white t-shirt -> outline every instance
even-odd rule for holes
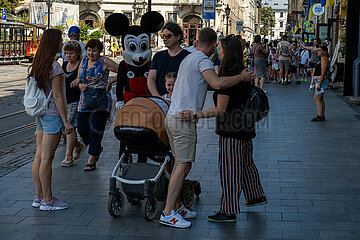
[[[197,112],[202,110],[205,100],[208,84],[205,80],[202,74],[205,70],[214,69],[213,63],[210,58],[205,55],[202,51],[196,51],[190,54],[181,62],[171,98],[171,104],[168,113],[175,116],[180,112],[184,110],[190,110],[196,113]]]
[[[309,58],[309,52],[308,50],[304,50],[302,51],[300,56],[301,56],[300,64],[303,64],[304,65]]]
[[[61,57],[64,63],[65,61],[66,63],[67,59],[64,53],[64,49],[65,45],[69,42],[64,42],[62,49],[62,53],[57,53],[57,55],[60,59]],[[83,43],[76,40],[70,40],[73,41],[77,41],[79,44],[82,50],[82,55],[79,57],[86,56],[87,56],[87,52],[85,48],[86,45]]]

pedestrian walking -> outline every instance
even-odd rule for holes
[[[308,72],[309,55],[309,51],[305,49],[302,49],[300,56],[300,61],[299,65],[301,77],[301,82],[307,82]]]
[[[80,97],[80,90],[77,88],[71,88],[70,86],[72,81],[73,81],[77,78],[79,67],[81,60],[81,54],[82,50],[81,47],[77,41],[69,41],[64,47],[64,53],[68,61],[64,62],[62,67],[64,72],[65,78],[66,93],[67,107],[67,115],[70,122],[74,129],[71,133],[66,135],[66,148],[65,159],[61,162],[61,166],[65,167],[69,167],[75,164],[75,160],[79,159],[86,146],[77,140],[77,135],[76,131],[77,123],[76,119],[77,117],[77,108]]]
[[[111,55],[111,49],[110,51],[111,44],[109,39],[106,39],[106,42],[104,43],[105,49],[105,56],[108,57]]]
[[[300,58],[300,53],[298,48],[297,47],[297,43],[293,43],[290,50],[291,54],[291,61],[289,70],[290,70],[289,80],[291,83],[293,74],[295,77],[295,82],[296,84],[300,84],[300,82],[298,74],[298,70]]]
[[[288,84],[289,82],[287,78],[288,77],[290,64],[291,59],[291,55],[290,50],[291,46],[289,42],[287,40],[287,36],[285,35],[282,36],[282,41],[277,44],[277,54],[279,57],[279,67],[280,73],[279,71],[280,79],[282,84]]]
[[[272,47],[271,52],[272,52],[271,59],[272,57],[271,63],[272,61],[272,75],[273,83],[280,83],[279,74],[278,56],[276,53],[276,48],[274,47]]]
[[[73,127],[67,118],[66,105],[65,82],[63,71],[59,63],[54,60],[57,53],[61,52],[62,46],[62,31],[55,29],[47,29],[42,35],[39,46],[32,64],[29,76],[36,79],[38,88],[45,91],[45,93],[48,97],[52,89],[52,95],[49,102],[47,112],[43,115],[35,118],[36,126],[36,151],[32,167],[32,176],[35,188],[36,194],[33,201],[32,206],[44,210],[60,210],[68,208],[67,204],[55,198],[52,194],[52,189],[51,185],[52,179],[52,162],[58,145],[60,140],[62,131],[65,126],[65,134],[71,134]]]
[[[269,48],[267,40],[265,43],[265,48],[261,42],[261,37],[260,35],[256,35],[254,39],[254,43],[255,43],[253,48],[252,51],[254,54],[254,65],[256,77],[255,82],[255,86],[258,86],[260,80],[260,88],[263,89],[264,87],[265,79],[267,75],[267,64],[266,64],[269,52]]]
[[[116,39],[117,38],[113,38],[113,42],[111,42],[111,46],[112,58],[115,59],[117,57],[117,53],[119,49],[119,45]]]
[[[309,63],[309,65],[311,76],[311,83],[309,89],[312,90],[314,89],[314,77],[315,67],[316,63],[318,63],[320,59],[318,56],[318,55],[317,51],[320,46],[321,42],[320,38],[315,38],[313,41],[313,46],[310,47],[306,46],[300,41],[299,42],[303,49],[310,50],[311,52]]]
[[[78,131],[85,145],[89,145],[89,156],[87,164],[84,168],[84,171],[92,171],[96,169],[96,164],[103,149],[101,144],[108,116],[112,106],[112,99],[110,91],[113,83],[116,81],[116,77],[112,81],[108,81],[109,72],[111,71],[117,73],[118,69],[118,65],[112,60],[99,54],[103,51],[103,45],[98,39],[90,39],[86,45],[88,57],[84,58],[81,63],[78,78],[72,82],[71,87],[79,87],[81,92],[78,106],[77,123]]]
[[[245,81],[249,82],[254,75],[250,71],[245,70],[235,76],[223,77],[219,78],[215,72],[212,61],[209,57],[215,52],[217,37],[215,31],[210,28],[203,28],[199,33],[199,42],[197,51],[186,57],[180,66],[177,79],[173,91],[170,108],[165,120],[165,125],[172,151],[175,158],[175,163],[171,175],[165,208],[160,218],[160,223],[166,225],[179,228],[191,227],[191,222],[183,219],[196,217],[196,212],[190,210],[181,205],[179,196],[183,185],[184,180],[188,174],[195,159],[197,136],[196,127],[197,117],[196,113],[202,109],[205,100],[208,84],[215,89],[224,89],[233,86],[241,81]],[[182,115],[178,113],[185,111]],[[183,114],[188,116],[183,118]]]
[[[314,74],[314,80],[315,88],[314,99],[316,104],[317,110],[317,116],[310,121],[325,121],[325,109],[324,94],[324,90],[329,84],[329,75],[330,75],[329,71],[330,63],[328,57],[328,48],[325,46],[320,46],[317,51],[318,55],[320,59],[319,62],[315,64],[314,69],[315,69]]]
[[[184,49],[180,46],[184,39],[183,31],[178,24],[171,22],[166,24],[162,29],[160,36],[163,40],[164,44],[167,49],[159,52],[155,54],[152,60],[151,64],[148,78],[147,82],[150,93],[154,96],[160,97],[167,93],[168,93],[165,87],[165,76],[170,72],[178,72],[179,67],[184,58],[191,53]]]
[[[197,112],[197,118],[202,118],[217,117],[216,122],[216,132],[219,136],[219,168],[222,191],[220,210],[214,215],[208,216],[208,221],[221,222],[229,222],[236,221],[236,214],[240,214],[240,195],[243,190],[247,202],[245,206],[254,206],[267,203],[258,172],[253,160],[253,145],[252,140],[255,136],[255,126],[253,120],[250,125],[242,116],[245,115],[241,112],[242,106],[246,102],[251,90],[251,82],[241,82],[227,89],[215,91],[214,96],[216,107],[210,109]],[[242,51],[241,42],[232,36],[228,36],[220,41],[219,48],[219,55],[221,63],[219,71],[219,76],[233,76],[243,71],[243,56],[237,53]],[[191,120],[191,112],[184,111],[179,113],[181,119]]]

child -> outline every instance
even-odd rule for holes
[[[279,83],[278,78],[278,73],[279,69],[278,62],[278,57],[276,53],[276,48],[272,47],[274,48],[271,48],[272,56],[271,54],[272,70],[272,75],[273,83]]]
[[[170,103],[171,101],[171,97],[174,85],[177,77],[177,73],[175,72],[170,72],[166,75],[165,80],[165,86],[168,92],[168,94],[165,94],[163,97],[164,99]]]
[[[295,82],[296,84],[300,84],[299,76],[298,76],[297,72],[300,59],[300,53],[297,47],[297,43],[293,43],[292,46],[291,51],[290,49],[291,57],[290,68],[290,72],[289,81],[291,82],[293,74],[295,77]]]
[[[301,53],[300,58],[301,58],[299,66],[300,66],[301,77],[301,81],[303,82],[307,82],[307,77],[308,73],[307,72],[307,68],[309,60],[309,51],[305,49],[303,49]]]

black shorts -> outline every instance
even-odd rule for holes
[[[313,63],[309,62],[309,68],[314,68],[316,64],[317,63]]]
[[[299,67],[301,69],[307,68],[305,66],[305,64],[301,64],[300,62]]]
[[[297,73],[297,69],[296,65],[290,65],[290,68],[289,69],[290,73]]]

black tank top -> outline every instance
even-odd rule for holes
[[[319,61],[319,62],[315,64],[314,69],[315,67],[314,76],[321,76],[322,72],[321,65],[321,61]],[[326,73],[325,78],[329,78],[330,76],[329,68],[328,67]]]

